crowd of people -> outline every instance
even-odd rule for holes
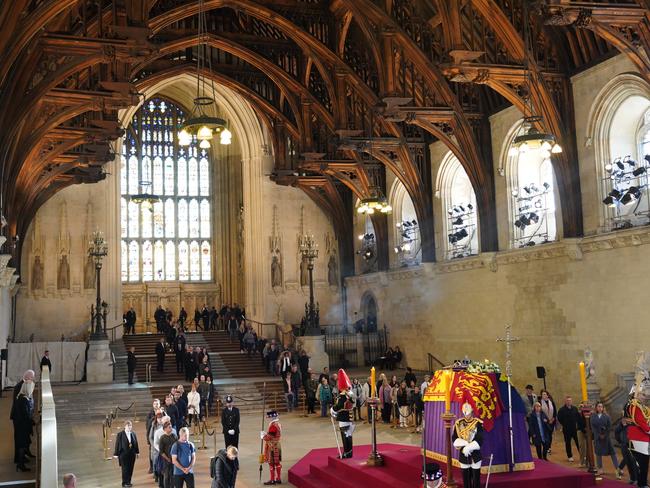
[[[572,396],[565,396],[563,405],[558,409],[551,394],[546,390],[541,390],[539,395],[535,394],[533,386],[528,384],[522,398],[527,409],[528,431],[531,444],[535,446],[537,457],[546,460],[550,454],[554,433],[558,431],[562,432],[568,462],[574,462],[573,445],[578,450],[580,468],[587,466],[587,421],[582,411],[582,405],[574,406]],[[593,450],[596,460],[597,474],[603,474],[603,457],[610,457],[617,480],[623,478],[623,469],[627,467],[630,483],[637,483],[638,466],[628,447],[627,428],[631,422],[624,416],[620,422],[614,425],[602,402],[598,402],[589,420],[593,439]],[[622,458],[619,464],[616,450],[611,436],[620,446]]]
[[[208,307],[205,303],[201,309],[195,309],[193,319],[190,320],[187,311],[182,306],[177,318],[170,308],[165,309],[160,304],[154,312],[153,318],[156,325],[157,332],[169,335],[182,331],[189,331],[193,327],[196,332],[201,331],[220,330],[227,331],[239,329],[245,320],[245,309],[238,304],[231,305],[225,304],[217,310],[215,306]],[[137,314],[131,306],[123,315],[124,334],[135,334],[135,327],[137,320]]]

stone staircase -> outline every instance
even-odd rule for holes
[[[86,385],[82,388],[76,385],[54,386],[53,392],[56,408],[57,424],[62,425],[92,422],[96,421],[99,425],[109,412],[116,407],[125,409],[135,402],[135,407],[125,412],[119,412],[118,419],[133,418],[136,413],[139,418],[143,418],[151,407],[152,397],[149,388],[144,386],[131,386],[112,384],[102,384],[98,385]]]
[[[630,372],[628,373],[616,374],[616,386],[609,392],[601,397],[600,399],[611,416],[613,421],[620,419],[622,410],[629,397],[629,393],[634,383],[634,373]]]

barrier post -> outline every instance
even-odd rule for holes
[[[306,404],[306,395],[307,394],[303,395],[303,415],[301,416],[305,417],[308,417],[307,409]]]

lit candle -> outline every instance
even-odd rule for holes
[[[587,387],[585,368],[585,366],[584,362],[580,362],[579,364],[580,376],[581,385],[582,397],[582,401],[585,402],[588,400]]]
[[[374,365],[371,369],[371,398],[376,398],[376,371]]]
[[[445,412],[450,412],[451,406],[451,391],[453,380],[453,372],[449,370],[445,370],[443,374],[444,374],[445,396]]]

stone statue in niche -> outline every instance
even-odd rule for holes
[[[68,260],[68,256],[65,254],[60,257],[58,269],[57,280],[57,289],[62,290],[70,290],[70,273]]]
[[[272,259],[271,268],[271,281],[272,287],[282,287],[282,269],[280,261],[278,256],[274,255]]]
[[[306,260],[305,259],[301,259],[300,268],[300,286],[305,287],[309,286],[309,275],[308,264]]]
[[[43,271],[44,267],[39,255],[35,255],[32,270],[32,287],[31,285],[32,290],[43,290]]]
[[[595,372],[596,374],[595,367],[593,357],[593,353],[589,347],[585,349],[584,353],[585,371],[587,380],[591,382],[595,381]]]
[[[328,263],[328,284],[331,286],[338,286],[338,282],[337,263],[335,255],[331,253]]]
[[[96,274],[95,265],[92,256],[87,256],[86,262],[84,268],[84,289],[94,289],[96,281]]]

